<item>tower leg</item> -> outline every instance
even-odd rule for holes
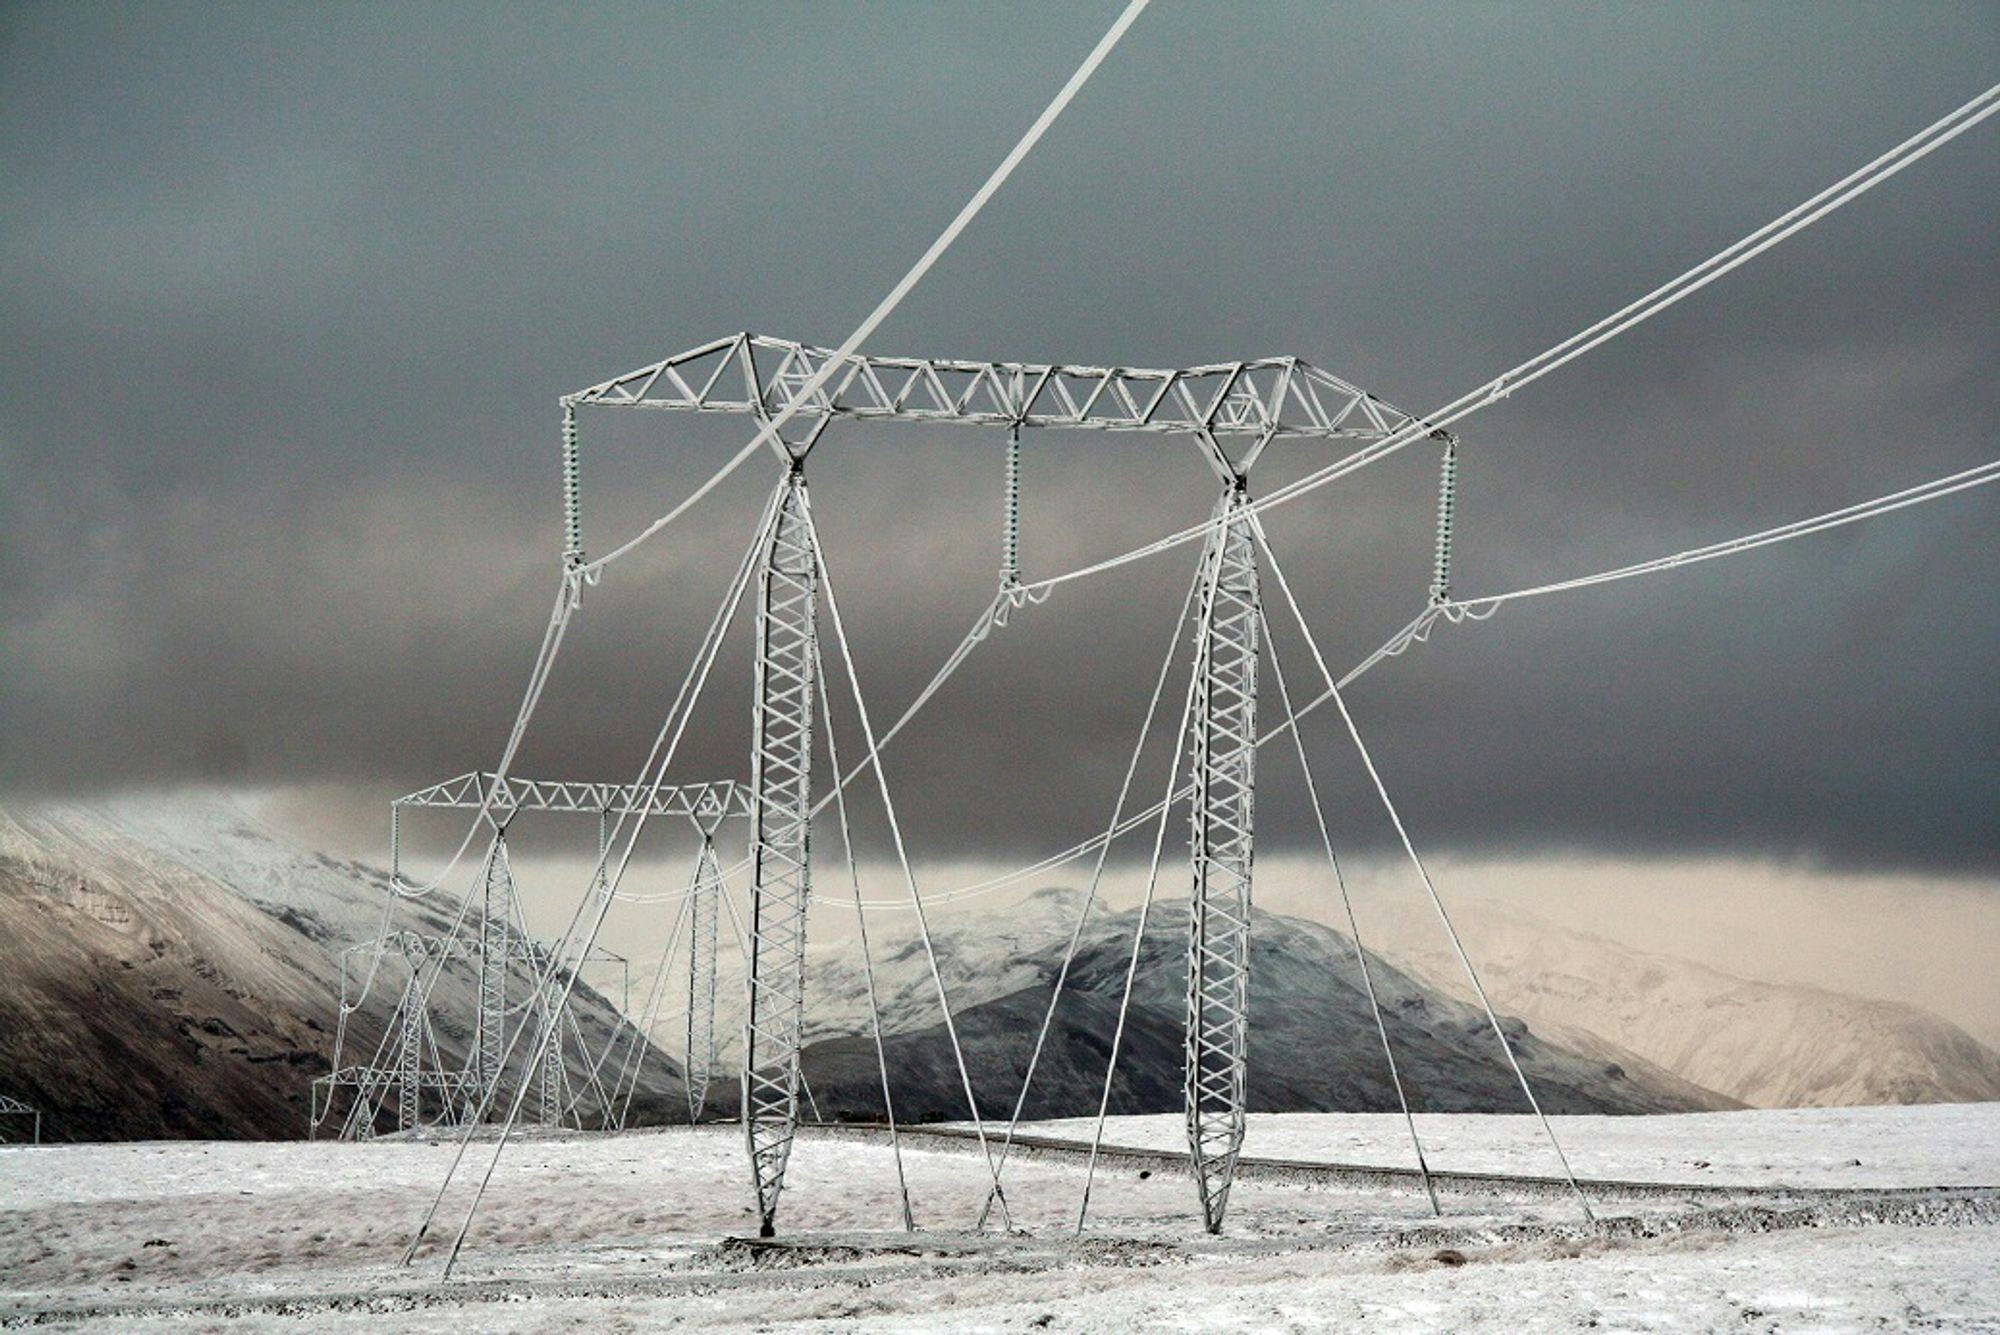
[[[496,835],[485,869],[475,1035],[473,1058],[475,1070],[468,1092],[468,1120],[475,1115],[502,1078],[500,1068],[505,1050],[503,1027],[505,1010],[511,912],[513,907],[513,886],[505,836]]]
[[[683,1072],[690,1123],[698,1122],[703,1111],[715,1055],[714,1012],[720,870],[711,841],[704,840],[690,890],[690,971]]]
[[[742,1109],[764,1236],[771,1236],[798,1114],[807,902],[813,692],[817,658],[814,613],[818,575],[803,477],[795,471],[789,480],[759,575],[752,770],[753,812],[753,872],[748,999],[742,1075]]]
[[[553,1128],[559,1126],[562,1120],[562,1098],[565,1073],[562,1036],[558,1023],[560,1017],[561,985],[555,982],[553,969],[540,1008],[540,1022],[549,1031],[539,1077],[539,1119],[542,1126]]]
[[[1192,750],[1194,788],[1191,845],[1193,879],[1189,922],[1184,1103],[1193,1170],[1208,1232],[1220,1232],[1245,1127],[1245,1052],[1251,894],[1259,588],[1253,541],[1248,517],[1230,520],[1211,540],[1207,556],[1212,584],[1205,594],[1198,628]],[[1222,504],[1227,513],[1247,506],[1245,494],[1234,488]]]
[[[423,1008],[420,969],[413,964],[403,997],[400,1013],[401,1024],[398,1048],[398,1064],[399,1082],[397,1120],[398,1130],[410,1131],[420,1124],[421,1053]]]

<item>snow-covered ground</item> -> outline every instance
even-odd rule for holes
[[[51,1318],[141,1330],[161,1325],[433,1329],[852,1324],[884,1329],[1297,1328],[1364,1323],[1411,1329],[1736,1328],[1936,1325],[2000,1330],[2000,1193],[1939,1195],[1947,1207],[1861,1226],[1780,1206],[1751,1220],[1669,1199],[1603,1206],[1628,1222],[1589,1234],[1560,1197],[1449,1198],[1438,1222],[1413,1192],[1240,1180],[1224,1238],[1205,1239],[1190,1220],[1191,1188],[1179,1174],[1100,1169],[1084,1240],[1069,1237],[1083,1174],[1073,1157],[1022,1156],[1006,1172],[1016,1236],[968,1234],[986,1192],[985,1165],[964,1147],[912,1140],[902,1151],[920,1234],[897,1228],[896,1163],[886,1142],[806,1132],[794,1149],[776,1249],[734,1241],[754,1228],[741,1138],[734,1127],[529,1140],[508,1148],[453,1281],[438,1282],[440,1255],[464,1206],[458,1190],[413,1269],[396,1264],[454,1149],[450,1144],[159,1143],[0,1149],[0,1322]],[[2000,1185],[2000,1105],[1558,1121],[1583,1170],[1594,1176],[1876,1187]],[[1393,1119],[1326,1114],[1253,1117],[1250,1153],[1327,1161],[1399,1163]],[[1449,1117],[1426,1123],[1447,1168],[1544,1171],[1517,1118]],[[1108,1141],[1171,1145],[1177,1118],[1115,1119]],[[474,1144],[471,1180],[491,1147]]]
[[[1558,1139],[1578,1177],[1723,1186],[1873,1187],[2000,1186],[2000,1102],[1874,1108],[1754,1110],[1658,1117],[1569,1116],[1552,1119]],[[1260,1157],[1404,1168],[1414,1165],[1407,1125],[1397,1114],[1335,1114],[1251,1115],[1243,1153]],[[1556,1176],[1561,1170],[1533,1116],[1418,1115],[1413,1120],[1432,1170]],[[1145,1149],[1185,1149],[1186,1133],[1180,1114],[1107,1118],[1103,1143]],[[1023,1132],[1088,1141],[1093,1127],[1088,1118],[1023,1125]]]

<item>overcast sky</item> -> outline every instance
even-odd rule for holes
[[[739,328],[835,344],[933,238],[1098,37],[1116,5],[414,6],[57,3],[0,9],[0,780],[14,797],[206,781],[326,784],[365,803],[496,761],[556,586],[557,396]],[[1437,406],[1684,269],[1980,92],[2000,70],[2000,11],[1990,4],[1213,4],[1158,0],[1004,191],[869,346],[880,352],[1166,366],[1275,353],[1298,354],[1414,412]],[[1470,855],[1561,852],[1803,857],[1839,867],[1985,873],[2000,865],[2000,487],[1701,569],[1511,608],[1486,625],[1448,629],[1354,688],[1354,711],[1422,839]],[[2000,124],[1989,123],[1655,322],[1466,423],[1458,588],[1469,595],[1590,571],[1809,515],[1990,459],[2000,432]],[[1195,557],[1188,548],[1058,596],[993,639],[888,758],[915,845],[976,858],[1045,852],[1103,823]],[[990,595],[997,559],[1001,441],[965,430],[835,426],[808,469],[862,682],[878,722],[900,711]],[[518,769],[561,776],[631,778],[773,476],[738,477],[588,598]],[[1273,538],[1330,658],[1352,663],[1422,604],[1436,455],[1415,450],[1273,516]],[[1043,574],[1203,518],[1213,484],[1188,444],[1077,435],[1028,447],[1027,566]],[[745,438],[742,423],[601,410],[584,421],[588,543],[600,552],[684,495]],[[699,778],[748,770],[747,632],[739,627],[677,772]],[[1378,848],[1385,831],[1334,718],[1306,728],[1341,839]],[[1311,834],[1293,760],[1263,766],[1267,846],[1298,848]],[[1293,445],[1259,469],[1260,491],[1329,455]],[[1296,693],[1307,694],[1304,647],[1281,628],[1278,651]],[[1140,783],[1156,793],[1167,758],[1156,744]]]

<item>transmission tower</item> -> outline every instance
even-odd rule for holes
[[[1246,1013],[1253,840],[1259,592],[1247,477],[1261,452],[1278,440],[1372,445],[1422,424],[1364,391],[1296,358],[1271,358],[1171,370],[852,355],[747,333],[704,344],[564,399],[565,560],[582,567],[577,409],[594,406],[738,413],[766,423],[788,416],[817,436],[835,419],[957,424],[1005,431],[1007,456],[1003,560],[993,624],[1036,597],[1021,581],[1019,539],[1021,437],[1026,430],[1131,432],[1190,439],[1224,485],[1220,514],[1231,517],[1209,540],[1196,642],[1198,699],[1189,725],[1193,789],[1184,1096],[1190,1148],[1206,1228],[1220,1228],[1244,1130]],[[780,449],[790,470],[759,566],[752,775],[753,896],[743,1106],[762,1231],[771,1232],[798,1117],[811,788],[810,757],[818,571],[802,463],[810,442]],[[695,1086],[698,997],[691,992],[688,1061],[691,1108]]]
[[[805,972],[806,914],[810,890],[809,841],[811,806],[812,699],[817,672],[815,609],[818,576],[811,517],[803,475],[794,467],[782,497],[758,577],[752,771],[753,807],[751,844],[753,869],[748,1001],[741,1086],[743,1116],[751,1158],[763,1237],[771,1235],[798,1117]]]
[[[423,1046],[428,1034],[420,970],[412,969],[399,1004],[401,1022],[398,1057],[399,1082],[398,1087],[397,1127],[401,1131],[410,1131],[420,1124],[423,1059]]]
[[[700,840],[689,896],[688,964],[684,988],[689,1001],[683,1071],[691,1117],[698,1118],[706,1103],[716,1059],[714,1009],[719,913],[724,877],[714,841],[723,822],[751,816],[750,787],[732,780],[671,785],[539,780],[476,770],[407,794],[391,802],[392,866],[400,879],[401,818],[406,809],[473,810],[498,833],[520,812],[596,816],[598,826],[596,888],[607,890],[611,820],[635,816],[685,818]],[[618,953],[593,945],[585,957],[589,965],[615,964],[627,971],[622,1011],[633,1024],[628,1033],[631,1048],[607,1091],[594,1073],[589,1090],[606,1110],[605,1129],[620,1129],[641,1073],[641,1050],[650,1051],[656,988],[642,1017],[631,1014],[629,963]],[[574,1015],[562,1020],[564,1040],[546,1045],[535,1099],[544,1126],[571,1120],[577,1097],[570,1092],[566,1051],[583,1049]],[[474,1032],[481,1037],[497,1028],[506,1044],[505,1026],[481,1026],[480,1015],[504,1014],[506,981],[480,973],[481,999],[475,1003]],[[516,907],[504,957],[544,959],[540,946],[530,943],[519,916],[517,893],[508,901]],[[552,973],[533,1009],[540,1024],[561,1008],[561,970]],[[479,886],[482,905],[496,874],[512,886],[510,861],[497,874],[483,865]],[[498,956],[491,948],[483,916],[480,935],[482,959]],[[593,1074],[604,1062],[601,1058],[584,1064]]]
[[[990,199],[1145,6],[1134,0],[1002,164],[838,351],[742,333],[637,368],[563,400],[564,581],[514,738],[526,727],[569,618],[608,565],[664,529],[769,443],[789,467],[760,539],[750,815],[753,882],[742,1106],[763,1234],[771,1235],[798,1115],[811,814],[812,692],[818,668],[814,610],[823,577],[802,470],[810,445],[834,418],[939,422],[1002,428],[1008,433],[1007,534],[998,596],[906,714],[878,741],[869,720],[830,583],[825,586],[833,633],[848,674],[982,1152],[1003,1212],[1000,1167],[990,1151],[879,757],[881,747],[1007,615],[1063,585],[1199,539],[1206,543],[1188,717],[1180,738],[1191,754],[1191,858],[1184,1099],[1190,1154],[1207,1230],[1220,1231],[1244,1134],[1260,605],[1258,545],[1328,687],[1305,708],[1332,700],[1585,1218],[1591,1209],[1340,692],[1364,671],[1422,641],[1438,621],[1484,620],[1506,603],[1677,568],[1813,533],[2000,480],[2000,460],[1792,524],[1626,566],[1468,601],[1451,597],[1450,550],[1457,454],[1448,427],[1644,322],[2000,111],[2000,86],[1988,90],[1864,167],[1653,291],[1418,419],[1293,357],[1167,370],[864,356],[858,351]],[[1429,604],[1402,630],[1337,681],[1293,595],[1257,516],[1426,438],[1446,444]],[[1020,579],[1017,538],[1021,431],[1026,427],[1188,434],[1226,484],[1214,519],[1032,584]],[[577,410],[583,404],[749,414],[762,428],[727,464],[642,532],[593,562],[584,559]],[[1252,503],[1246,481],[1255,458],[1277,438],[1362,443]],[[703,952],[690,948],[689,1064],[701,1042],[693,1015],[713,1009],[699,994]],[[703,646],[702,682],[743,589],[744,566]],[[689,905],[719,876],[705,831]],[[1122,1034],[1145,933],[1142,907],[1116,1033]],[[1389,1044],[1357,933],[1355,951],[1385,1049]],[[479,1038],[505,1001],[481,990]],[[618,887],[598,879],[600,901],[588,948]],[[1100,1137],[1116,1068],[1116,1037],[1097,1124]],[[802,447],[780,433],[795,417],[812,432]],[[1164,825],[1181,794],[1172,789],[1152,811]],[[1312,801],[1331,863],[1334,846],[1316,793]],[[1298,716],[1278,676],[1289,729],[1298,741]],[[1430,1180],[1406,1100],[1403,1108],[1427,1187]],[[1157,839],[1145,900],[1149,908],[1160,862]],[[1255,441],[1235,460],[1221,440]],[[1098,848],[1120,833],[1115,815]],[[486,1079],[498,1072],[476,1046]],[[1047,1012],[1053,1018],[1068,958]]]
[[[509,1010],[507,974],[517,971],[532,979],[557,976],[548,950],[522,929],[518,893],[505,840],[496,836],[480,866],[477,894],[481,916],[471,937],[400,929],[342,953],[341,996],[332,1071],[314,1081],[310,1129],[315,1136],[337,1106],[345,1108],[338,1133],[343,1140],[375,1136],[380,1119],[392,1113],[396,1131],[462,1123],[476,1116],[505,1076],[502,1059],[515,1032],[524,1028],[542,1029],[559,1020],[539,1072],[523,1071],[522,1078],[539,1083],[539,1120],[555,1127],[573,1118],[577,1100],[570,1088],[568,1060],[576,1056],[588,1072],[596,1069],[574,1015],[557,1016],[558,982],[528,989]],[[366,1060],[349,1060],[348,1018],[360,1009],[386,959],[404,968],[402,985],[376,1052]],[[472,1038],[461,1061],[454,1066],[440,1041],[435,1015],[445,1003],[437,990],[442,973],[454,966],[472,974]],[[349,960],[365,952],[373,961],[357,994]],[[626,966],[623,957],[599,947],[588,955],[590,963]],[[600,1106],[609,1109],[610,1099],[592,1079]]]

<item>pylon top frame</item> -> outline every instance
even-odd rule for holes
[[[798,410],[797,416],[973,425],[1367,441],[1388,436],[1418,420],[1387,402],[1297,357],[1275,357],[1175,369],[974,361],[854,354]],[[728,413],[768,418],[779,413],[835,353],[830,349],[744,332],[686,350],[564,398],[566,404]]]

